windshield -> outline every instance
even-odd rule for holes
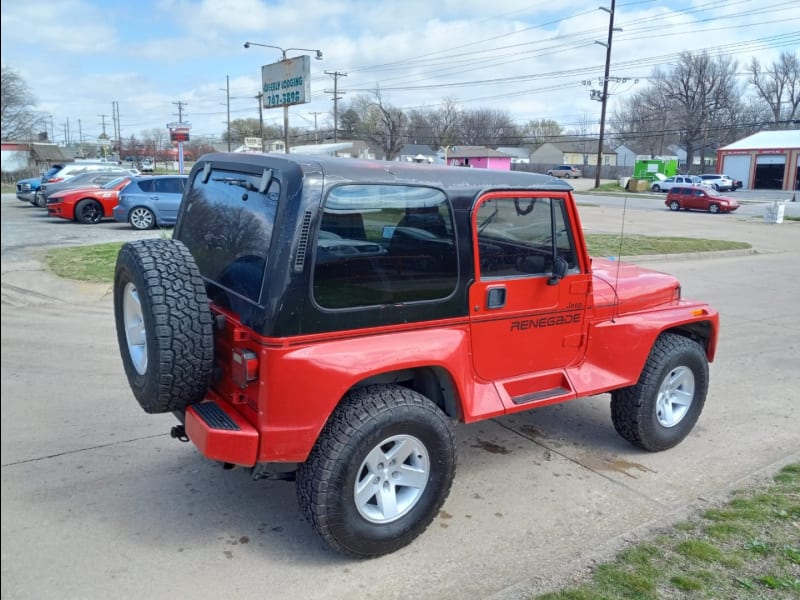
[[[114,179],[106,183],[101,186],[102,189],[113,189],[124,181],[130,178],[126,176],[122,176]]]

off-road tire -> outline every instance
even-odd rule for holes
[[[707,358],[699,343],[680,335],[665,332],[655,342],[637,383],[633,386],[612,392],[611,413],[615,429],[624,439],[645,450],[658,451],[669,449],[684,439],[692,429],[700,415],[706,398],[709,377]],[[666,426],[661,421],[670,419],[663,411],[664,403],[668,404],[669,414],[673,414],[671,396],[683,404],[677,405],[674,425]]]
[[[454,437],[446,415],[428,399],[416,392],[397,385],[375,385],[354,390],[346,396],[327,422],[306,462],[300,466],[297,475],[297,493],[300,509],[323,540],[336,551],[358,558],[370,558],[390,553],[410,543],[428,527],[448,496],[455,473],[456,457]],[[387,489],[387,495],[394,499],[396,514],[383,515],[383,506],[377,503],[378,492],[370,496],[374,489]],[[394,451],[398,451],[399,463],[392,467],[390,460]],[[357,482],[367,492],[356,493]],[[395,485],[396,481],[409,482],[411,486]],[[413,453],[402,451],[414,447]],[[427,480],[422,481],[427,470]]]
[[[117,258],[114,281],[114,309],[118,343],[123,364],[131,389],[144,410],[150,414],[184,410],[188,406],[203,399],[209,385],[213,366],[213,322],[203,281],[191,254],[181,241],[169,239],[147,239],[127,243],[122,246]]]

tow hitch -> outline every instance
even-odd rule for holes
[[[170,436],[178,440],[185,443],[190,441],[186,433],[185,429],[183,425],[180,425],[171,427]]]

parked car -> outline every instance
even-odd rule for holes
[[[673,187],[677,185],[687,185],[696,186],[704,184],[699,176],[683,175],[677,175],[661,180],[657,179],[651,183],[650,188],[652,192],[667,192]]]
[[[80,161],[82,162],[66,163],[58,171],[52,174],[47,174],[42,176],[42,184],[51,183],[56,183],[64,180],[68,178],[86,172],[93,172],[120,169],[118,164],[106,161]]]
[[[701,210],[713,213],[732,212],[739,208],[739,204],[735,199],[724,196],[715,190],[702,186],[675,186],[668,193],[665,202],[666,206],[672,211],[687,210]]]
[[[19,200],[32,203],[36,192],[41,185],[44,178],[49,178],[59,171],[65,165],[61,164],[56,164],[51,166],[48,170],[38,177],[23,179],[16,182],[16,196]]]
[[[720,175],[724,178],[727,178],[731,180],[733,184],[730,191],[735,191],[736,189],[740,189],[744,186],[742,180],[739,180],[724,174]]]
[[[130,183],[132,176],[126,175],[112,180],[99,187],[88,188],[68,189],[53,193],[47,198],[47,205],[48,215],[74,221],[85,224],[97,224],[104,218],[113,218],[113,208],[118,204],[119,192]]]
[[[143,172],[153,172],[155,167],[153,162],[152,161],[148,159],[141,162],[140,169]]]
[[[48,198],[55,193],[71,189],[100,187],[108,182],[121,177],[126,176],[130,177],[133,174],[127,169],[116,167],[112,169],[100,171],[89,171],[68,177],[62,181],[51,183],[42,183],[31,202],[37,206],[42,207],[46,207]]]
[[[704,183],[708,185],[717,191],[735,191],[737,185],[727,175],[717,174],[701,174],[700,177]]]
[[[578,178],[582,177],[582,171],[574,166],[568,165],[559,165],[547,171],[547,175],[556,177],[571,178]]]
[[[114,219],[119,222],[127,222],[135,229],[145,230],[158,226],[174,225],[176,221],[178,211],[187,179],[187,175],[161,175],[159,176],[141,176],[133,179],[129,185],[125,187],[119,195],[119,202],[113,210]]]

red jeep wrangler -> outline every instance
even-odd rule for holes
[[[689,433],[702,411],[717,340],[718,314],[706,304],[683,299],[679,282],[671,276],[628,264],[589,258],[571,187],[561,180],[536,174],[308,156],[219,153],[202,156],[191,172],[172,239],[148,239],[125,244],[118,255],[113,296],[119,347],[131,389],[146,413],[173,412],[180,421],[172,436],[192,442],[208,459],[249,469],[253,477],[296,478],[299,505],[319,535],[335,550],[357,557],[376,557],[409,544],[430,524],[449,494],[457,463],[451,420],[467,423],[610,391],[612,421],[621,436],[642,449],[656,451],[673,447]]]

